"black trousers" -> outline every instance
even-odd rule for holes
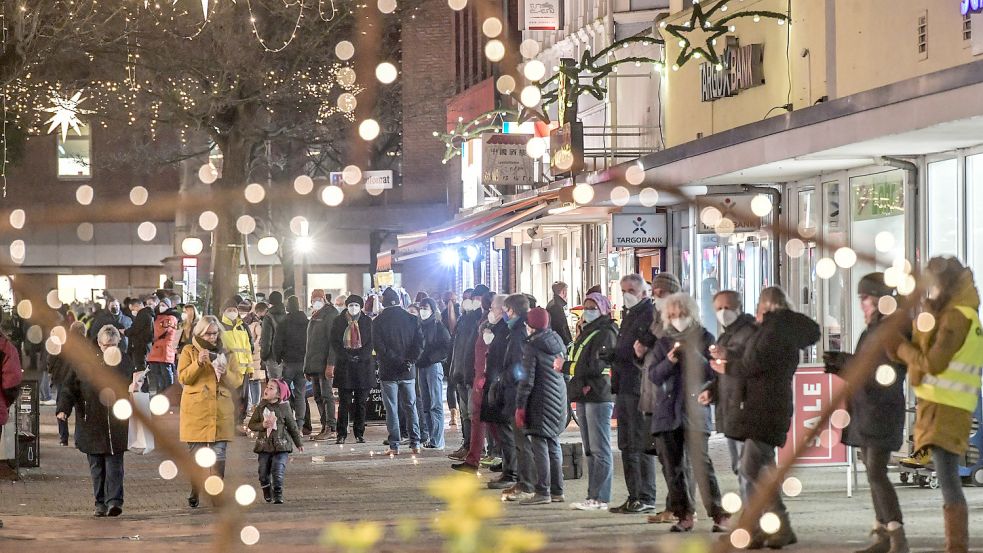
[[[368,389],[357,389],[343,388],[339,390],[339,403],[337,421],[337,433],[338,437],[347,437],[349,421],[351,418],[354,436],[358,438],[364,437],[365,424],[366,418],[366,405],[370,390]]]
[[[714,519],[727,515],[721,505],[721,493],[708,452],[708,435],[701,433],[690,433],[689,437],[697,442],[687,445],[686,441],[687,435],[686,429],[682,426],[674,430],[660,434],[655,438],[668,488],[667,507],[677,518],[695,513],[695,502],[691,491],[692,485],[691,479],[695,477],[708,516]],[[687,450],[692,464],[692,472],[687,468]]]

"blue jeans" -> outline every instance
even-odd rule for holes
[[[431,439],[431,430],[429,413],[426,408],[424,399],[426,382],[425,377],[429,367],[418,367],[416,369],[415,391],[417,399],[416,407],[420,431],[420,437],[421,443],[426,444],[430,443]]]
[[[540,496],[545,496],[549,495],[560,496],[564,495],[564,487],[562,469],[563,462],[561,449],[557,438],[529,435],[530,450],[537,473],[537,477],[534,489],[535,493]]]
[[[409,418],[407,426],[411,448],[418,448],[420,444],[418,415],[416,409],[415,380],[404,380],[400,381],[381,381],[381,386],[386,413],[386,420],[390,450],[398,450],[400,439],[400,415],[403,414]]]
[[[303,363],[292,362],[284,363],[283,374],[283,378],[291,388],[291,392],[290,403],[293,409],[295,420],[299,428],[303,427],[305,416],[307,413],[308,403],[306,397],[306,390],[307,378],[303,371]]]
[[[40,375],[39,390],[39,401],[48,401],[53,399],[51,382],[50,378],[50,374],[47,370],[43,370]]]
[[[218,442],[192,442],[188,443],[189,450],[192,456],[200,449],[207,447],[211,448],[215,452],[217,461],[225,461],[227,458],[226,454],[227,452],[228,441],[220,441]]]
[[[123,506],[123,489],[124,467],[123,452],[113,455],[99,455],[89,454],[88,457],[96,507]]]
[[[421,394],[420,402],[422,415],[421,422],[425,420],[427,430],[424,434],[424,439],[429,438],[429,444],[440,449],[445,447],[444,429],[443,390],[444,377],[442,365],[438,363],[433,365],[419,369],[419,379]]]
[[[284,477],[289,454],[286,452],[280,452],[276,453],[258,453],[258,464],[259,482],[263,488],[271,486],[277,490],[282,490],[284,481]]]
[[[584,450],[587,459],[588,479],[587,499],[591,499],[606,503],[610,502],[614,469],[611,442],[611,420],[614,407],[614,402],[602,403],[577,403],[577,412]]]
[[[967,502],[962,487],[962,482],[959,472],[959,466],[963,456],[955,454],[934,445],[931,449],[936,472],[942,492],[944,506],[959,505],[965,505]]]
[[[262,380],[249,380],[247,384],[248,401],[247,406],[250,411],[260,402],[262,391]]]

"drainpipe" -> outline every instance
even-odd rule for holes
[[[910,253],[908,257],[913,267],[918,267],[920,263],[920,253],[918,249],[919,230],[918,205],[918,181],[920,173],[918,165],[906,159],[888,156],[882,156],[878,158],[880,164],[904,170],[907,174],[905,196],[910,199],[907,203],[913,208],[905,210],[905,221],[906,229],[911,229],[911,233],[907,233],[906,248]]]

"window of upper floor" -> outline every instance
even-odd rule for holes
[[[80,124],[77,132],[73,129],[68,131],[63,140],[61,133],[57,134],[57,177],[65,179],[85,179],[91,177],[91,131],[88,125]]]

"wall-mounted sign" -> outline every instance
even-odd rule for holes
[[[393,189],[393,170],[374,170],[372,171],[363,171],[361,182],[365,184],[366,189],[373,190]],[[331,172],[329,176],[330,184],[338,186],[344,186],[348,183],[344,183],[343,172]]]
[[[722,98],[737,95],[739,91],[765,84],[763,68],[763,44],[739,45],[737,38],[728,36],[726,49],[721,57],[722,63],[720,68],[708,63],[701,64],[700,78],[701,82],[701,98],[705,103]]]
[[[971,13],[979,12],[983,11],[983,0],[960,0],[960,6],[961,14],[964,15]]]
[[[554,177],[576,175],[584,169],[584,147],[583,124],[579,122],[565,124],[550,132],[550,150],[552,154],[550,160],[551,171]]]
[[[668,243],[667,222],[666,213],[618,213],[612,214],[612,246],[616,248],[640,248],[667,247]]]
[[[528,31],[537,31],[546,30],[553,31],[562,29],[564,0],[525,0],[524,4],[524,29]]]
[[[897,170],[879,174],[850,178],[852,192],[851,196],[854,221],[858,221],[903,215],[904,211],[904,180],[902,170]]]
[[[526,144],[529,139],[529,135],[486,133],[481,136],[482,147],[481,158],[481,183],[488,186],[530,186],[534,183],[533,160],[526,153]]]
[[[756,194],[741,194],[737,195],[713,195],[696,197],[697,209],[697,234],[717,234],[717,228],[705,224],[703,214],[705,209],[712,207],[719,211],[721,218],[729,219],[734,225],[733,233],[759,231],[762,226],[761,218],[753,214],[750,203]]]

